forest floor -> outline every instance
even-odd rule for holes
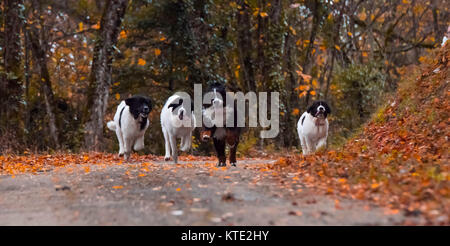
[[[276,157],[267,157],[263,159],[239,159],[237,167],[216,168],[216,157],[180,156],[181,164],[164,164],[162,156],[133,154],[131,163],[125,163],[115,154],[90,152],[81,154],[59,153],[48,155],[25,152],[21,155],[0,155],[0,225],[398,225],[450,225],[450,79],[450,44],[432,53],[418,66],[413,66],[401,71],[405,75],[396,93],[386,98],[385,103],[363,127],[360,132],[346,142],[343,147],[319,152],[309,156],[304,156],[297,153],[278,153]]]
[[[369,202],[319,194],[297,181],[295,173],[280,174],[268,168],[277,161],[268,159],[238,159],[238,167],[216,168],[214,158],[202,157],[195,161],[183,157],[181,163],[177,165],[163,162],[160,158],[152,157],[152,161],[141,161],[133,163],[122,163],[115,158],[116,163],[89,163],[89,158],[84,157],[85,164],[70,164],[55,168],[51,171],[13,175],[0,175],[0,225],[394,225],[403,223],[405,215],[398,213],[393,213],[388,209],[377,206]]]

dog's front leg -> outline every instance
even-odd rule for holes
[[[133,143],[132,138],[130,138],[124,137],[124,157],[126,161],[128,161],[130,157]]]
[[[214,145],[216,150],[219,161],[218,164],[219,167],[226,166],[225,146],[225,140],[221,140],[214,138],[213,139]]]
[[[141,134],[143,135],[139,137],[136,141],[133,148],[134,148],[135,151],[138,151],[143,149],[144,147],[144,135],[146,134]]]
[[[309,154],[308,152],[308,148],[306,144],[306,138],[304,136],[300,135],[299,134],[301,145],[303,155],[307,155]]]
[[[171,149],[170,151],[170,135],[166,129],[164,128],[166,127],[162,127],[163,135],[164,135],[165,145],[165,155],[164,159],[165,161],[169,161],[170,159],[171,154],[170,153]]]
[[[172,152],[172,157],[174,161],[174,163],[179,163],[177,162],[178,158],[177,147],[176,137],[169,134],[170,138],[169,139]]]
[[[189,151],[190,147],[191,149],[192,136],[192,132],[187,135],[188,136],[184,136],[182,137],[181,146],[181,151]]]
[[[234,145],[230,148],[230,155],[229,157],[230,161],[230,165],[232,166],[236,166],[237,161],[236,158],[236,153],[239,142],[239,140],[236,140]]]
[[[327,136],[326,136],[322,138],[318,141],[318,143],[316,149],[320,150],[321,148],[325,148],[326,146]]]
[[[314,152],[315,152],[315,145],[310,138],[306,137],[305,138],[306,142],[307,152],[306,154],[310,154]]]
[[[124,150],[124,142],[122,133],[120,128],[118,126],[116,129],[116,135],[118,139],[119,145],[119,157],[122,157],[123,156],[125,151]]]

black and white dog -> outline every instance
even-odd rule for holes
[[[186,151],[191,148],[192,140],[192,133],[195,128],[195,124],[196,120],[193,111],[193,105],[188,98],[184,98],[178,95],[172,95],[166,102],[161,112],[160,120],[165,141],[165,161],[169,161],[171,155],[175,163],[177,163],[178,154],[177,151],[177,138],[181,138],[180,151]]]
[[[119,156],[125,155],[125,160],[128,160],[130,156],[132,148],[136,151],[140,150],[144,148],[144,134],[149,125],[148,116],[152,109],[152,105],[151,100],[147,97],[137,95],[122,101],[118,106],[113,121],[108,121],[107,126],[110,130],[115,131],[119,142]]]
[[[323,101],[316,101],[303,113],[299,120],[297,124],[297,129],[301,144],[303,154],[306,155],[310,154],[314,152],[318,149],[326,145],[327,140],[329,123],[328,122],[327,115],[331,113],[331,110],[327,103]]]
[[[213,94],[210,103],[203,103],[203,126],[200,134],[201,140],[206,142],[211,138],[213,138],[214,146],[219,160],[218,162],[218,166],[226,166],[226,159],[225,152],[226,144],[230,145],[229,158],[231,166],[236,166],[236,153],[239,142],[240,132],[241,134],[241,128],[237,126],[237,116],[236,99],[233,103],[234,107],[227,106],[226,89],[221,83],[214,83],[209,88],[208,92]],[[230,117],[234,117],[234,123],[230,126],[226,126],[227,119],[230,119]]]

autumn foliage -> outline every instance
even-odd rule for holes
[[[305,157],[300,155],[292,155],[286,158],[282,158],[271,168],[288,173],[296,173],[307,186],[318,188],[325,193],[358,199],[370,200],[389,208],[388,213],[397,213],[402,212],[412,219],[404,223],[450,224],[450,202],[449,198],[450,172],[449,151],[450,121],[449,114],[450,110],[448,81],[449,75],[450,45],[448,45],[432,59],[427,57],[428,63],[408,68],[408,73],[413,74],[403,82],[396,95],[386,103],[366,126],[360,134],[352,139],[340,149]],[[427,221],[416,222],[415,217],[423,214]]]

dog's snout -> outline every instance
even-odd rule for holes
[[[205,142],[209,140],[211,136],[211,131],[207,130],[206,131],[202,131],[201,134],[201,140]]]
[[[322,112],[326,110],[325,109],[323,106],[319,106],[318,109],[318,110]]]
[[[145,113],[149,113],[149,107],[148,106],[144,106],[143,111]]]

